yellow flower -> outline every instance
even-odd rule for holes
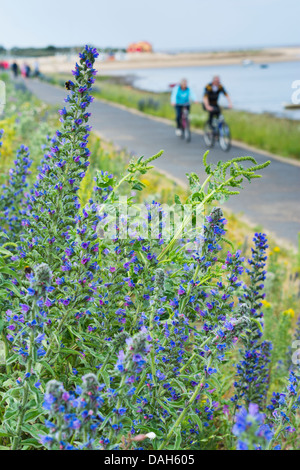
[[[261,302],[264,306],[268,308],[271,307],[271,303],[270,303],[267,301],[263,299]]]
[[[293,318],[295,315],[295,311],[291,308],[283,312],[283,315],[288,316],[291,318]]]
[[[280,249],[277,245],[276,248],[275,246],[273,251],[277,253],[281,252],[280,251]]]
[[[149,186],[150,183],[148,179],[146,178],[141,178],[141,180],[140,180],[145,186]]]

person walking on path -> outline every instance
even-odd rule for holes
[[[17,78],[19,74],[19,67],[17,63],[18,62],[13,62],[11,66],[11,68],[14,78]]]

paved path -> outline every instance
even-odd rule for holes
[[[163,149],[165,154],[155,163],[157,168],[166,172],[183,182],[186,182],[185,174],[192,171],[202,175],[202,156],[206,149],[202,136],[198,133],[193,133],[191,142],[187,143],[175,136],[174,129],[169,124],[101,101],[96,99],[89,108],[92,114],[91,123],[93,127],[105,140],[110,141],[119,147],[124,148],[138,156],[144,155],[148,157]],[[300,213],[299,209],[300,193],[300,167],[271,158],[271,165],[262,171],[263,178],[244,184],[244,188],[239,196],[233,196],[225,205],[236,213],[242,213],[252,223],[263,227],[278,238],[297,246],[298,232],[300,232]],[[63,100],[66,95],[66,91],[37,80],[27,80],[27,87],[40,99],[50,104],[64,106]],[[270,158],[256,151],[250,151],[238,146],[233,146],[229,154],[223,153],[217,145],[210,153],[208,159],[213,162],[230,157],[251,155],[260,163],[264,162]]]

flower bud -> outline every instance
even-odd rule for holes
[[[89,373],[85,375],[82,378],[83,385],[82,386],[85,391],[95,393],[97,390],[99,386],[99,383],[97,378],[93,373]]]
[[[157,268],[155,274],[155,281],[154,285],[155,289],[158,293],[163,293],[163,292],[165,288],[164,284],[165,278],[165,274],[163,269],[159,268]]]
[[[37,285],[46,285],[46,286],[50,285],[52,277],[52,272],[49,267],[46,263],[42,263],[34,267],[35,281]]]

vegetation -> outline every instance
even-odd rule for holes
[[[83,46],[63,47],[50,45],[42,48],[34,47],[14,47],[10,49],[7,49],[0,45],[0,57],[4,57],[8,54],[14,57],[43,57],[52,56],[58,54],[68,54],[72,53],[75,54],[80,52]],[[116,52],[121,50],[119,49],[106,47],[108,48],[103,48],[103,52]],[[124,52],[125,52],[125,49],[120,49]]]
[[[19,145],[16,156],[11,155],[22,131],[16,122],[16,111],[8,107],[3,126],[15,128],[15,134],[0,131],[6,158],[0,202],[1,237],[0,282],[2,361],[0,368],[0,431],[1,449],[109,449],[187,450],[224,449],[295,449],[299,447],[299,376],[289,348],[299,335],[295,315],[299,300],[298,285],[299,267],[298,258],[272,243],[271,252],[265,235],[259,229],[247,240],[249,229],[232,215],[229,225],[219,204],[230,197],[238,197],[242,182],[257,178],[269,163],[258,165],[253,157],[242,157],[212,165],[206,153],[202,159],[207,178],[202,182],[194,172],[188,175],[189,188],[187,192],[170,184],[163,196],[170,206],[174,201],[178,211],[189,209],[179,221],[171,217],[170,226],[166,224],[168,208],[153,200],[153,189],[161,198],[159,174],[152,175],[152,163],[161,153],[152,157],[131,159],[90,135],[88,106],[92,100],[90,92],[94,82],[96,49],[85,47],[69,85],[68,106],[59,111],[61,125],[54,135],[51,111],[48,117],[52,138],[45,138],[42,159],[30,157],[27,146]],[[30,129],[38,117],[24,106],[24,116]],[[136,213],[129,228],[124,211],[124,195],[128,211]],[[16,90],[14,99],[34,101]],[[32,129],[33,139],[40,139]]]

